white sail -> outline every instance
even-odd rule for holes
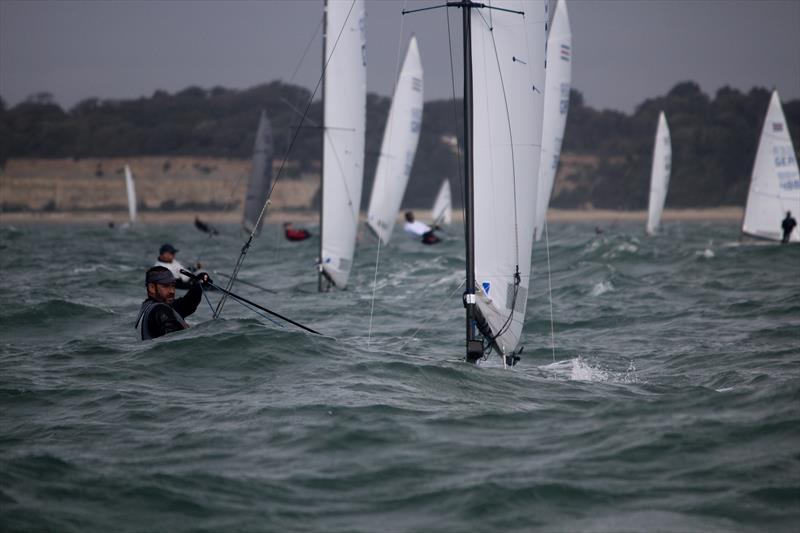
[[[325,73],[324,88],[324,130],[320,267],[325,276],[340,289],[346,287],[352,265],[362,190],[366,115],[366,66],[365,13],[363,0],[331,0],[326,5]]]
[[[272,173],[273,141],[271,124],[264,110],[262,110],[254,143],[251,172],[246,194],[242,221],[242,225],[246,232],[250,233],[254,232],[260,233],[263,220],[259,222],[259,217],[269,194],[272,183]],[[258,220],[260,225],[255,227]]]
[[[752,174],[742,229],[743,233],[758,237],[774,240],[782,240],[781,222],[787,211],[791,211],[795,218],[800,210],[800,178],[796,156],[777,91],[773,91],[762,131]],[[790,242],[800,242],[800,228],[796,227],[790,237]]]
[[[664,113],[660,112],[659,116],[656,134],[655,136],[651,174],[648,213],[648,218],[646,226],[647,235],[652,235],[658,230],[667,194],[671,170],[672,154],[670,132]]]
[[[559,0],[552,21],[547,41],[547,61],[542,144],[534,227],[535,240],[541,239],[544,231],[544,224],[558,166],[569,105],[571,83],[572,37],[568,13],[565,0]]]
[[[530,283],[530,270],[543,118],[543,99],[547,11],[544,0],[507,0],[491,2],[492,7],[523,11],[524,15],[493,9],[471,9],[472,43],[474,146],[473,152],[474,176],[474,243],[477,310],[487,322],[495,346],[504,355],[516,349],[521,334]]]
[[[388,244],[409,178],[415,155],[419,138],[423,106],[423,71],[416,38],[412,35],[396,87],[386,124],[367,215],[367,224],[384,244]]]
[[[131,224],[135,222],[137,217],[137,203],[134,180],[130,167],[126,164],[124,168],[129,215],[130,221]]]
[[[432,219],[434,224],[451,224],[452,220],[452,208],[451,191],[449,179],[445,179],[442,184],[433,205],[432,212]]]

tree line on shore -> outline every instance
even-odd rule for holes
[[[277,81],[243,90],[191,87],[173,94],[157,90],[152,96],[128,100],[85,99],[68,110],[58,105],[49,93],[39,93],[10,108],[0,97],[0,165],[12,158],[86,158],[156,156],[250,157],[260,112],[264,108],[272,122],[276,158],[283,158],[290,146],[289,160],[298,162],[284,178],[293,179],[303,172],[318,172],[322,148],[322,105],[318,98],[309,104],[310,90]],[[612,209],[643,209],[647,203],[652,146],[659,111],[665,111],[672,134],[673,159],[667,207],[698,207],[743,204],[749,187],[750,173],[771,91],[759,87],[744,92],[724,86],[711,98],[694,82],[681,82],[665,95],[643,101],[631,114],[587,106],[580,91],[572,90],[562,153],[590,156],[591,164],[572,165],[562,178],[568,186],[558,187],[550,205],[567,208],[589,206]],[[404,203],[411,207],[429,207],[443,178],[451,179],[455,203],[459,204],[459,165],[455,146],[462,130],[460,101],[440,100],[425,102],[419,145]],[[370,93],[367,98],[367,121],[364,204],[368,199],[391,99]],[[795,147],[800,147],[800,99],[782,103]]]

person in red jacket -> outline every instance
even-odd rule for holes
[[[285,234],[287,240],[292,241],[302,241],[308,239],[312,235],[305,229],[298,229],[294,228],[292,222],[287,222],[282,226],[284,226]]]

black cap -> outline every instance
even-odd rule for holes
[[[159,250],[159,254],[162,254],[166,252],[172,253],[174,254],[178,252],[180,250],[176,249],[172,244],[166,243],[161,246]]]
[[[170,271],[164,267],[157,266],[150,269],[146,272],[146,284],[155,283],[155,284],[170,285],[175,283],[176,279]]]

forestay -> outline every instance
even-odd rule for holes
[[[782,240],[781,222],[786,212],[791,210],[795,218],[800,210],[800,176],[795,152],[777,91],[773,91],[762,131],[752,174],[742,229],[743,233],[758,237],[774,240]],[[789,239],[793,242],[800,242],[800,228],[796,226]]]
[[[414,160],[419,138],[423,106],[423,72],[416,38],[412,35],[396,87],[385,129],[367,216],[367,225],[376,234],[383,244],[388,244],[407,185]]]
[[[127,198],[130,222],[132,224],[136,221],[137,215],[137,201],[133,176],[129,166],[126,164],[124,168],[125,176]]]
[[[272,183],[272,162],[274,153],[271,123],[267,117],[266,112],[262,110],[254,144],[251,173],[246,195],[242,224],[245,232],[260,234],[261,222],[255,227],[268,196]]]
[[[572,39],[568,13],[565,0],[559,0],[552,21],[547,40],[547,61],[542,144],[534,227],[535,240],[542,239],[544,224],[558,166],[569,105],[571,82]]]
[[[542,136],[546,11],[545,2],[540,0],[509,0],[492,2],[492,7],[523,11],[524,15],[486,8],[471,9],[473,86],[474,145],[473,157],[474,175],[475,278],[478,310],[490,327],[489,337],[501,353],[508,354],[516,348],[521,334],[530,282],[530,269],[535,205]]]
[[[449,180],[446,178],[442,183],[432,208],[432,218],[434,224],[451,224],[452,220],[452,209],[451,190]]]
[[[664,113],[660,112],[655,136],[651,174],[648,213],[648,218],[646,226],[647,235],[652,235],[658,230],[667,194],[671,170],[672,151],[670,133]]]
[[[363,0],[328,2],[326,9],[325,69],[324,92],[324,127],[320,267],[327,279],[340,289],[346,287],[352,266],[362,189],[366,114],[366,66],[365,13]]]

